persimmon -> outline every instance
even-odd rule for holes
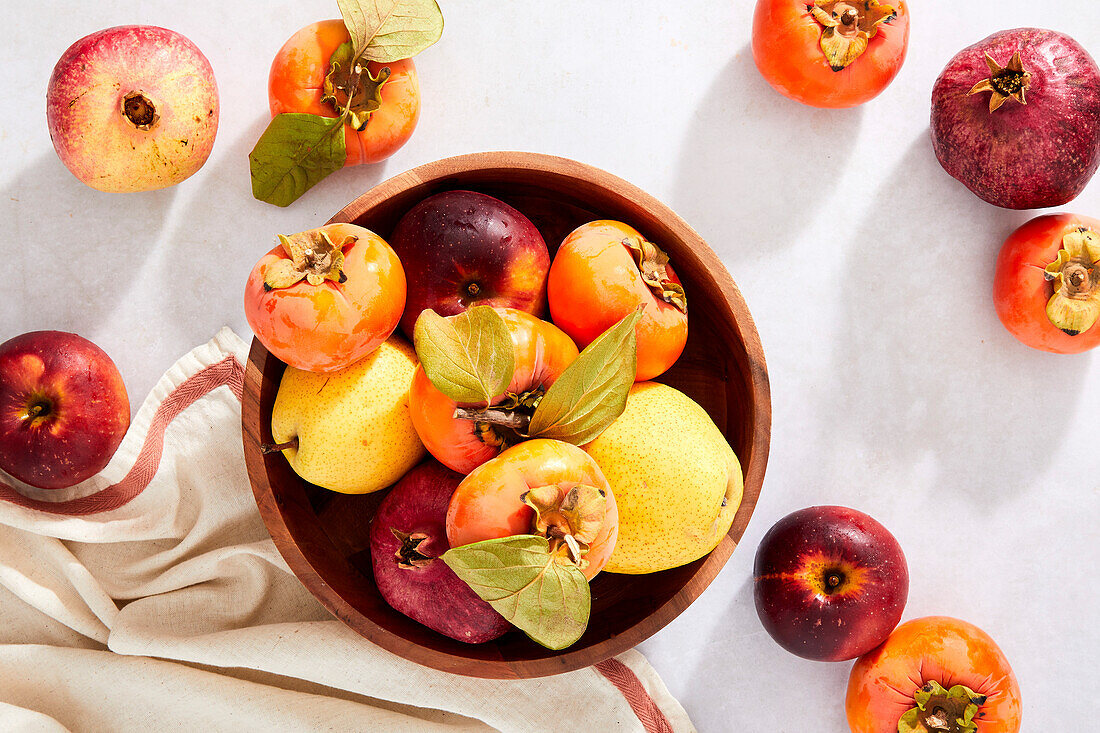
[[[418,76],[411,58],[387,63],[369,62],[359,80],[360,88],[351,101],[353,113],[343,127],[347,156],[344,166],[378,162],[391,156],[411,137],[419,118],[420,98]],[[338,117],[348,102],[347,96],[341,94],[342,79],[333,77],[333,58],[342,45],[351,41],[343,20],[333,19],[313,23],[297,31],[283,46],[274,58],[269,75],[269,103],[272,116],[282,113],[305,113],[333,118]]]
[[[845,703],[849,728],[854,733],[1013,733],[1020,729],[1021,701],[1019,686],[1006,657],[989,635],[971,623],[948,617],[924,617],[901,624],[883,644],[861,657],[851,670]]]
[[[758,69],[771,86],[787,97],[811,106],[833,108],[856,106],[876,96],[896,77],[905,58],[909,33],[909,12],[904,0],[888,3],[869,0],[758,0],[753,18],[752,51]]]
[[[561,329],[526,312],[509,308],[495,308],[506,324],[514,347],[515,367],[512,378],[506,390],[491,401],[491,411],[480,413],[475,410],[486,405],[461,405],[442,393],[431,383],[422,366],[417,367],[409,397],[413,424],[426,448],[439,461],[453,470],[465,474],[523,438],[522,433],[538,400],[545,391],[578,356],[577,346]]]
[[[247,282],[244,301],[247,320],[260,342],[275,356],[291,366],[305,371],[329,372],[345,368],[375,350],[391,335],[401,318],[407,289],[404,271],[396,254],[379,235],[353,224],[332,224],[293,235],[280,237],[280,244],[264,255],[254,267]]]
[[[1078,353],[1100,345],[1100,243],[1100,220],[1069,214],[1038,216],[1015,230],[1004,243],[997,259],[993,289],[994,306],[1003,325],[1021,342],[1034,348],[1057,353]]]
[[[614,220],[599,220],[582,225],[569,234],[561,244],[551,265],[547,282],[549,305],[553,321],[582,348],[640,306],[645,306],[637,326],[637,381],[649,380],[665,372],[680,356],[686,343],[688,326],[686,294],[667,256],[660,248],[629,225]]]
[[[614,548],[618,530],[618,512],[611,488],[595,460],[578,447],[560,440],[534,439],[516,445],[476,468],[459,484],[451,498],[446,519],[447,538],[453,548],[481,541],[525,534],[543,535],[551,542],[551,551],[566,553],[588,579],[594,577],[606,564]]]

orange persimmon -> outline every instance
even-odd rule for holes
[[[1021,701],[1019,686],[1006,657],[989,635],[971,623],[948,617],[923,617],[901,624],[883,644],[859,658],[851,671],[845,704],[849,726],[853,733],[913,733],[936,730],[958,733],[1014,733],[1020,729]]]
[[[785,96],[811,106],[837,108],[858,105],[878,95],[896,76],[906,56],[909,32],[909,12],[903,0],[758,0],[753,18],[752,51],[757,67],[770,85]]]
[[[417,366],[410,393],[410,408],[413,425],[428,451],[439,461],[453,470],[466,474],[522,438],[514,421],[529,420],[533,410],[531,406],[578,356],[578,348],[561,329],[526,312],[509,308],[496,308],[507,327],[514,347],[515,365],[512,379],[504,393],[495,397],[491,404],[492,412],[475,416],[456,417],[456,409],[461,416],[463,407],[441,392],[431,383],[422,366]]]
[[[532,439],[514,446],[476,468],[459,484],[451,498],[446,519],[446,532],[452,548],[476,542],[524,534],[542,535],[568,555],[587,578],[591,579],[605,566],[614,548],[619,526],[617,507],[611,488],[595,460],[581,449],[569,443],[547,439]]]
[[[1037,217],[1018,228],[1007,238],[998,256],[994,278],[993,298],[996,311],[1004,326],[1021,342],[1034,348],[1056,353],[1077,353],[1100,346],[1100,220],[1071,214],[1051,214]]]
[[[637,381],[649,380],[665,372],[680,356],[686,343],[688,326],[686,294],[665,253],[629,225],[614,220],[598,220],[580,226],[568,235],[557,250],[548,275],[547,291],[552,320],[582,348],[641,306],[645,306],[637,326]]]
[[[351,40],[342,20],[327,20],[313,23],[299,30],[287,41],[274,58],[269,75],[269,99],[271,114],[290,113],[306,113],[332,118],[340,115],[332,101],[325,100],[325,81],[331,70],[331,58],[341,45]],[[419,118],[420,96],[417,72],[411,58],[385,63],[369,62],[361,83],[381,81],[381,87],[377,89],[379,106],[371,112],[363,111],[366,123],[358,130],[350,117],[344,128],[347,156],[344,166],[378,162],[392,156],[411,137]],[[364,101],[374,98],[375,85],[367,84],[370,90],[362,96]]]
[[[247,281],[244,301],[247,320],[259,340],[273,355],[289,365],[305,371],[328,372],[341,369],[368,355],[389,337],[400,320],[406,298],[406,279],[399,258],[381,237],[362,227],[341,222],[285,237],[255,265]]]

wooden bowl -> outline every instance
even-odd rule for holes
[[[584,637],[568,649],[556,652],[540,647],[515,630],[495,642],[471,646],[439,635],[389,608],[373,583],[368,537],[369,521],[383,494],[345,495],[323,490],[297,477],[281,454],[262,456],[259,445],[270,440],[270,414],[284,366],[254,339],[247,367],[242,418],[247,468],[259,509],[276,545],[300,580],[332,613],[370,641],[409,660],[449,672],[491,678],[527,678],[560,673],[592,665],[631,648],[666,625],[700,595],[728,559],[742,535],[758,499],[768,456],[771,404],[764,354],[749,311],[729,273],[701,237],[669,208],[632,185],[601,170],[565,159],[531,153],[503,152],[459,156],[424,165],[379,184],[337,213],[331,222],[353,222],[388,238],[401,216],[426,196],[449,189],[472,189],[500,198],[526,214],[540,229],[552,250],[576,225],[598,218],[619,219],[632,225],[666,250],[689,295],[689,338],[684,353],[675,366],[658,380],[680,389],[703,406],[737,452],[745,472],[745,496],[729,532],[709,555],[683,567],[641,576],[601,573],[592,581],[592,616]]]

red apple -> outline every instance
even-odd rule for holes
[[[862,512],[839,506],[816,506],[793,512],[776,523],[764,536],[756,554],[754,570],[756,608],[763,625],[775,641],[797,656],[820,661],[837,661],[856,658],[883,642],[900,620],[907,599],[909,580],[907,565],[901,547],[891,533],[877,521]]]
[[[154,26],[118,26],[90,34],[71,45],[56,64],[47,89],[47,118],[50,135],[59,158],[79,180],[100,191],[119,192],[152,190],[177,184],[200,169],[211,152],[218,126],[219,98],[210,62],[192,42],[177,32]]]
[[[431,309],[444,316],[454,315],[476,305],[511,308],[542,316],[546,307],[546,282],[550,259],[545,241],[533,223],[513,207],[491,196],[470,191],[457,190],[440,193],[423,200],[402,217],[390,238],[390,244],[401,260],[408,281],[407,300],[400,326],[411,339],[417,318],[424,309]]]
[[[130,422],[130,406],[122,378],[110,357],[93,343],[75,334],[56,331],[38,331],[22,334],[0,345],[0,468],[26,484],[45,489],[65,488],[91,477],[106,465],[122,440]]]
[[[480,643],[495,639],[511,629],[512,625],[462,581],[439,556],[450,549],[445,526],[451,496],[464,477],[429,459],[405,475],[381,502],[370,527],[370,547],[375,583],[382,596],[395,610],[448,637],[468,643]]]

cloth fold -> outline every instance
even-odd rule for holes
[[[332,617],[294,577],[275,548],[256,509],[244,467],[240,426],[240,404],[247,345],[228,328],[182,358],[165,374],[138,411],[119,450],[102,473],[70,489],[47,493],[0,476],[0,730],[110,730],[187,729],[225,730],[548,731],[561,729],[677,732],[694,730],[687,716],[642,655],[632,651],[588,669],[554,677],[520,681],[479,680],[427,669],[369,643]]]

